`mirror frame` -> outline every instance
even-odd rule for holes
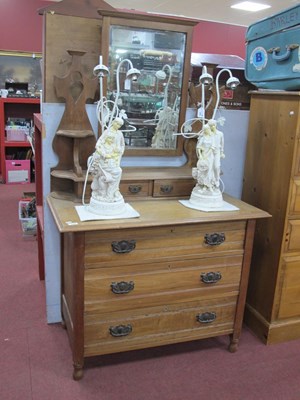
[[[101,42],[101,50],[104,64],[108,66],[110,42],[110,27],[115,25],[142,29],[147,29],[163,31],[172,31],[186,34],[184,61],[183,59],[183,68],[181,94],[180,108],[178,124],[178,132],[185,119],[188,96],[188,89],[190,74],[190,66],[193,28],[199,21],[192,20],[188,19],[168,17],[150,14],[139,14],[116,11],[98,10],[98,12],[102,17]],[[183,144],[184,140],[182,136],[177,136],[177,149],[167,149],[139,148],[134,148],[126,147],[125,156],[167,156],[171,157],[176,156],[181,156],[183,153]],[[105,79],[104,84],[104,95],[106,95],[107,83]]]

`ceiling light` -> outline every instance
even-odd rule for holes
[[[258,3],[247,1],[244,2],[242,2],[232,5],[231,8],[233,8],[248,11],[253,12],[260,11],[272,7],[269,5]]]

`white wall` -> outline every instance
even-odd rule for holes
[[[225,186],[225,193],[240,199],[242,193],[243,179],[244,165],[247,141],[247,137],[249,118],[249,111],[229,110],[222,110],[217,117],[222,115],[225,119],[225,123],[223,127],[218,127],[218,129],[223,131],[225,146],[224,145],[225,158],[221,162],[221,169],[223,173],[221,178]]]

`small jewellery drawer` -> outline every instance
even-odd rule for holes
[[[152,197],[152,188],[153,184],[152,181],[148,181],[147,180],[143,181],[121,181],[120,186],[120,191],[122,195],[128,198],[129,197],[135,198],[144,197]]]
[[[173,197],[186,196],[190,196],[192,190],[195,185],[195,179],[169,180],[162,179],[164,180],[155,180],[153,190],[153,197]]]
[[[220,335],[232,332],[235,315],[237,296],[229,296],[231,297],[222,298],[217,301],[202,302],[202,301],[187,303],[180,305],[147,308],[139,312],[125,313],[118,313],[94,315],[85,316],[84,327],[84,352],[86,356],[109,353],[154,346],[160,344],[181,342],[183,339],[192,340],[215,335]]]
[[[239,251],[243,250],[245,230],[245,221],[236,221],[232,222],[182,225],[134,229],[127,229],[87,232],[85,234],[85,268],[95,268],[111,266],[128,265],[155,262],[167,261],[179,259],[192,259],[201,257],[223,255],[227,252]]]
[[[291,252],[300,251],[300,220],[289,220],[288,222],[286,235],[285,240],[285,251],[287,252]]]
[[[196,298],[200,295],[202,299],[215,297],[234,291],[238,294],[242,261],[242,255],[215,258],[176,262],[149,264],[144,269],[142,264],[131,268],[127,273],[125,267],[90,269],[85,272],[84,288],[85,296],[85,312],[104,312],[139,308],[147,306],[173,302],[176,303],[183,302],[187,299]]]

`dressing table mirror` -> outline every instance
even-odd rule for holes
[[[183,155],[183,137],[174,134],[180,132],[180,127],[184,121],[187,103],[190,68],[192,29],[196,22],[192,20],[159,16],[151,14],[134,14],[116,11],[97,10],[102,17],[102,38],[101,45],[104,64],[108,66],[110,73],[106,83],[105,93],[107,98],[114,100],[117,88],[119,87],[120,93],[118,107],[124,110],[128,117],[126,124],[135,128],[124,133],[126,147],[125,156],[170,156]],[[119,64],[126,59],[130,61],[132,66],[140,71],[139,77],[134,83],[126,78],[127,66],[125,62],[122,67],[118,68]]]

